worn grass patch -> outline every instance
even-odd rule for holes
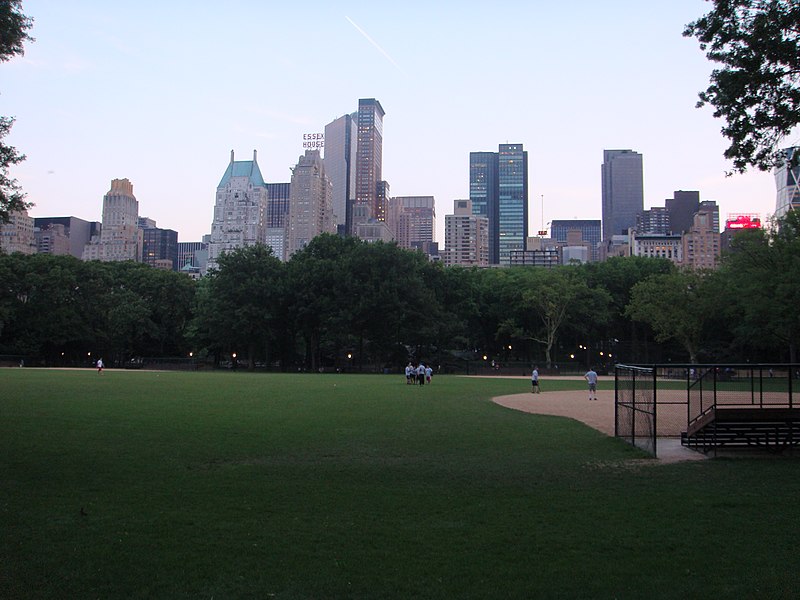
[[[529,381],[435,376],[432,386],[407,386],[400,376],[276,375],[237,373],[147,373],[6,369],[0,377],[0,598],[653,598],[704,597],[793,598],[800,585],[800,560],[794,543],[800,530],[800,479],[796,460],[716,460],[642,468],[640,452],[570,419],[525,414],[493,405],[490,396],[528,391]],[[583,382],[550,381],[561,389],[583,389]]]

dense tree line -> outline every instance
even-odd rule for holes
[[[632,257],[554,269],[518,268],[484,269],[446,267],[390,243],[369,244],[356,239],[322,234],[284,264],[264,246],[251,246],[221,256],[219,268],[198,282],[178,273],[156,270],[142,264],[83,262],[72,257],[39,255],[0,255],[0,354],[32,356],[50,364],[86,362],[102,354],[110,364],[122,365],[137,357],[189,357],[210,362],[289,369],[394,369],[412,358],[462,370],[467,361],[580,366],[587,363],[691,361],[739,362],[795,361],[800,324],[800,217],[793,212],[772,229],[741,232],[719,270],[704,272],[678,269],[667,260]]]

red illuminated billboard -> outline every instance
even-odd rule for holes
[[[743,214],[741,215],[730,215],[726,222],[726,229],[738,230],[741,229],[757,229],[761,228],[761,219],[756,215],[749,215]]]

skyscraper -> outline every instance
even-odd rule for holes
[[[111,183],[111,188],[103,198],[102,227],[99,240],[95,239],[85,246],[82,256],[83,260],[119,261],[130,260],[141,262],[142,256],[142,232],[138,225],[138,202],[134,196],[132,183],[127,179],[113,179]]]
[[[510,252],[518,250],[525,250],[525,243],[528,236],[528,172],[527,153],[523,149],[522,144],[501,144],[499,148],[498,188],[498,257],[500,265],[510,265]]]
[[[367,205],[371,217],[380,220],[385,220],[385,214],[380,218],[380,208],[378,204],[378,184],[382,179],[382,152],[383,118],[385,113],[380,103],[374,99],[360,99],[357,117],[357,146],[355,203]]]
[[[602,190],[602,212],[603,240],[609,240],[615,235],[622,235],[627,234],[629,228],[635,228],[637,213],[643,210],[643,170],[642,155],[631,150],[604,150],[601,170]]]
[[[254,149],[252,161],[234,161],[234,151],[231,151],[231,160],[217,188],[216,198],[209,245],[208,268],[215,268],[221,252],[265,242],[264,223],[267,201],[267,189],[257,163],[257,155]]]
[[[489,264],[498,264],[497,232],[498,186],[498,165],[497,154],[493,152],[470,152],[470,198],[473,215],[486,217],[488,222],[489,248]]]
[[[487,216],[489,225],[489,264],[509,265],[511,252],[524,250],[528,232],[528,174],[527,153],[521,144],[500,144],[498,153],[486,152],[470,152],[470,198],[474,215]]]
[[[324,134],[325,138],[324,159],[325,171],[331,182],[332,190],[332,199],[333,221],[341,233],[352,233],[352,204],[355,198],[355,177],[357,149],[357,113],[352,113],[341,117],[325,126]]]
[[[800,147],[793,147],[784,149],[785,161],[782,165],[775,169],[775,175],[777,195],[775,217],[779,218],[785,216],[791,209],[800,207]]]

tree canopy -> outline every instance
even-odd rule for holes
[[[714,116],[726,120],[721,132],[731,143],[723,155],[731,160],[735,171],[742,172],[751,166],[767,171],[782,161],[777,145],[800,123],[800,4],[795,0],[713,0],[714,9],[685,27],[684,36],[697,38],[707,57],[722,66],[711,71],[709,88],[699,94],[698,108],[707,104],[714,108]]]
[[[10,174],[10,167],[23,161],[26,157],[13,147],[6,144],[2,141],[8,134],[15,120],[10,117],[0,116],[0,223],[8,222],[10,213],[28,208],[30,204],[24,201],[25,196],[18,183]],[[33,41],[28,32],[32,26],[32,19],[21,13],[21,0],[5,0],[0,3],[0,62],[5,62],[16,56],[24,54],[24,42]]]

